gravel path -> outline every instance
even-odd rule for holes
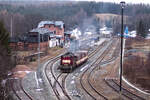
[[[37,88],[37,84],[35,78],[35,74],[36,73],[32,72],[29,74],[24,78],[22,84],[23,82],[23,86],[26,91],[34,98],[36,99],[34,100],[48,100],[48,98],[51,100],[55,100],[54,96],[53,98],[54,95],[50,88],[49,89],[48,85],[44,84],[47,83],[43,80],[39,80],[39,88]]]

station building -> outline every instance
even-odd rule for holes
[[[61,46],[59,45],[63,44],[64,40],[64,23],[61,21],[41,21],[38,25],[38,27],[31,30],[29,32],[18,37],[15,37],[11,38],[9,42],[10,42],[10,48],[14,50],[37,50],[38,46],[39,46],[38,44],[40,41],[40,49],[42,50],[53,47],[57,46]],[[40,34],[40,38],[39,40],[39,36]]]
[[[54,32],[55,35],[61,39],[59,40],[64,40],[64,32],[65,24],[61,21],[42,21],[38,24],[38,28],[45,28],[52,32]]]

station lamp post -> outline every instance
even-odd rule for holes
[[[120,63],[120,95],[122,92],[122,78],[123,70],[122,72],[123,67],[122,69],[123,65],[123,39],[124,35],[123,28],[123,11],[125,6],[125,2],[123,1],[120,2],[121,6],[121,50]]]

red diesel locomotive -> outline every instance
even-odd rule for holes
[[[88,58],[87,51],[79,51],[75,53],[68,52],[61,56],[60,67],[59,68],[63,71],[69,72],[68,71],[70,72],[75,68],[87,61]]]

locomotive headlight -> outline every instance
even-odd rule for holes
[[[68,60],[62,60],[63,63],[70,63],[72,61]]]

